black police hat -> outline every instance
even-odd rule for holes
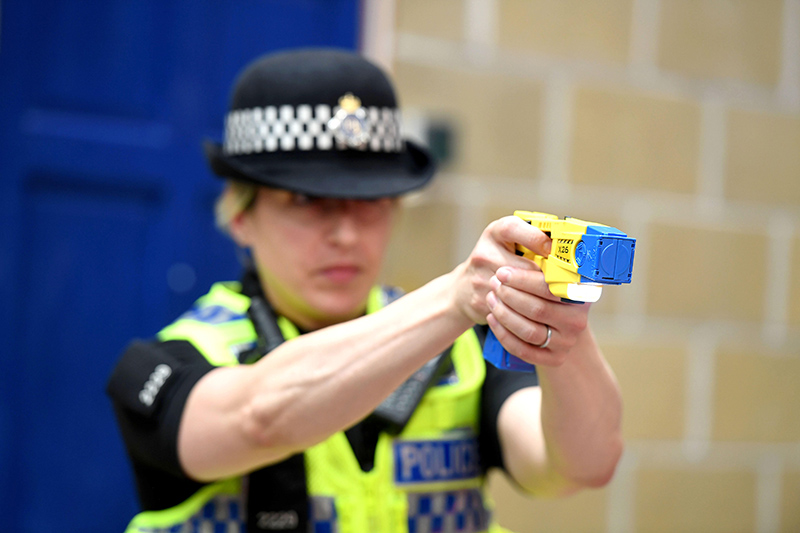
[[[304,49],[266,55],[248,65],[235,81],[230,110],[226,118],[224,143],[220,144],[206,141],[204,148],[213,172],[219,176],[315,196],[365,199],[399,195],[423,187],[434,174],[435,166],[429,153],[422,147],[401,137],[397,102],[391,82],[381,69],[355,53],[330,49]]]

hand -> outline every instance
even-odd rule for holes
[[[491,281],[498,269],[505,266],[522,270],[539,269],[531,260],[515,255],[515,244],[519,243],[538,254],[548,256],[551,248],[551,241],[543,232],[515,216],[507,216],[491,223],[486,227],[469,257],[455,272],[457,277],[456,288],[456,302],[460,311],[474,323],[485,324],[490,311],[487,299],[488,293],[493,292]]]
[[[498,340],[510,353],[532,364],[548,366],[560,366],[565,360],[568,353],[577,342],[580,335],[587,327],[590,304],[574,304],[564,303],[551,293],[539,267],[529,261],[525,268],[513,267],[500,267],[490,282],[491,291],[487,294],[487,304],[491,311],[487,317],[487,321]],[[545,349],[537,348],[547,340],[547,326],[551,329],[550,341]]]

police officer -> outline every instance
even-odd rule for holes
[[[501,531],[483,494],[486,469],[502,467],[522,489],[533,494],[559,495],[608,483],[620,455],[620,398],[616,383],[588,327],[588,306],[563,303],[550,293],[538,266],[514,254],[514,242],[546,256],[551,251],[548,236],[513,216],[495,221],[486,228],[469,257],[452,271],[403,296],[376,284],[400,196],[427,184],[435,170],[427,150],[400,137],[400,119],[393,87],[383,71],[354,53],[311,48],[268,55],[250,64],[236,80],[222,144],[207,143],[206,150],[213,171],[227,181],[217,206],[217,221],[253,259],[240,282],[217,283],[186,313],[150,341],[134,341],[121,358],[107,386],[134,470],[143,511],[133,519],[127,531],[337,531],[342,532]],[[538,367],[536,373],[506,373],[484,363],[481,345],[488,325],[508,350]]]

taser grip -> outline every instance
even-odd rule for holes
[[[486,337],[483,350],[483,355],[486,360],[499,369],[523,372],[535,372],[535,366],[522,360],[517,357],[512,355],[504,348],[491,330],[489,330]]]

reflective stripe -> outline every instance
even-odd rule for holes
[[[488,530],[491,517],[491,512],[485,507],[482,494],[479,489],[463,489],[465,490],[424,493],[408,493],[408,533],[476,533]]]
[[[333,497],[311,496],[309,499],[309,505],[310,531],[313,533],[339,533],[335,503]]]
[[[219,305],[207,305],[202,307],[195,306],[187,312],[180,316],[178,320],[193,320],[215,325],[236,320],[241,320],[247,318],[246,314],[237,313],[232,311],[226,307]]]
[[[242,513],[243,506],[239,496],[218,495],[206,504],[195,514],[182,523],[167,527],[154,527],[140,526],[133,530],[138,533],[209,533],[213,532],[230,533],[239,533],[245,531],[244,517]],[[333,497],[310,497],[309,507],[310,527],[311,533],[338,533],[339,529],[336,522],[337,515]]]
[[[208,532],[239,533],[245,531],[241,497],[237,495],[235,496],[221,494],[216,496],[208,502],[197,512],[182,523],[166,527],[159,527],[139,526],[132,530],[139,533],[204,533]]]

